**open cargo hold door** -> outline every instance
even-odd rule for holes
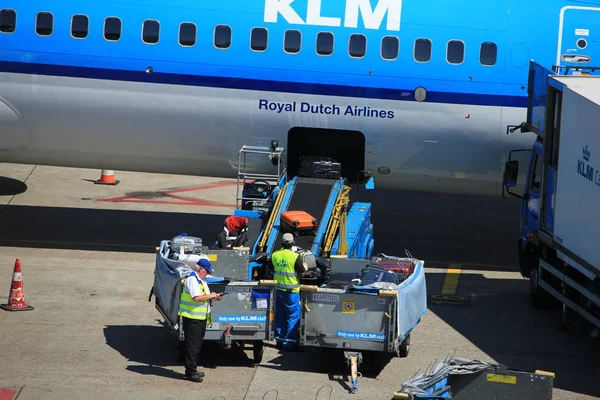
[[[550,70],[533,61],[530,61],[529,75],[528,80],[528,103],[526,125],[526,131],[531,131],[542,137],[544,136],[544,131],[546,115],[547,86],[548,76],[557,74]]]

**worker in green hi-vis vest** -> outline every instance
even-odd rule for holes
[[[274,270],[274,280],[277,280],[276,289],[275,338],[278,348],[283,348],[289,350],[298,349],[299,331],[299,326],[301,310],[300,299],[300,278],[304,273],[304,266],[302,260],[298,253],[292,250],[294,242],[294,236],[289,233],[285,233],[282,238],[282,249],[275,251],[272,255],[270,261]]]

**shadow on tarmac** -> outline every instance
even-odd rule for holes
[[[163,326],[115,325],[109,325],[104,328],[104,333],[107,345],[120,353],[128,361],[146,365],[128,365],[127,370],[143,374],[155,375],[175,379],[184,379],[183,373],[176,372],[177,369],[183,371],[183,363],[178,361],[176,347],[177,341],[168,329]],[[223,366],[230,366],[254,368],[253,361],[240,346],[234,345],[229,350],[221,349],[217,343],[209,341],[204,341],[201,352],[198,358],[199,368],[212,369]]]
[[[218,232],[222,227],[225,216],[221,215],[140,211],[52,207],[18,206],[9,205],[4,207],[0,219],[3,228],[0,234],[0,246],[6,246],[63,249],[154,253],[161,240],[168,240],[184,231],[189,235],[203,238],[205,245],[212,246]]]
[[[25,182],[15,179],[7,177],[0,177],[0,196],[9,196],[18,195],[26,192],[28,187]]]
[[[600,367],[596,355],[600,349],[600,341],[589,336],[591,325],[577,316],[573,316],[567,332],[560,332],[560,307],[544,310],[534,309],[531,304],[527,279],[497,279],[489,280],[480,274],[461,274],[458,292],[453,296],[443,296],[432,299],[432,294],[440,292],[446,274],[428,273],[427,277],[429,297],[428,301],[429,311],[434,313],[483,352],[511,369],[529,371],[541,370],[555,372],[554,387],[572,392],[595,396],[600,396],[600,387],[597,383],[597,378],[600,374]],[[446,354],[460,357],[462,354]]]
[[[372,192],[370,199],[373,205],[372,220],[374,227],[375,248],[373,252],[404,256],[404,249],[408,249],[414,256],[432,265],[432,261],[477,264],[461,268],[487,269],[486,264],[508,266],[517,265],[516,242],[519,231],[519,213],[518,202],[487,197],[381,190]],[[225,216],[219,215],[187,213],[30,206],[10,205],[2,207],[0,222],[4,228],[0,234],[0,246],[6,246],[153,253],[161,240],[169,239],[182,232],[201,237],[207,246],[212,246]],[[361,201],[367,201],[368,197],[361,195]]]

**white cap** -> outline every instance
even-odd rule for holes
[[[285,233],[282,238],[282,243],[285,244],[293,244],[294,240],[294,236],[290,233]]]

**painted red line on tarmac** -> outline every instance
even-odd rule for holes
[[[14,400],[17,394],[17,391],[11,389],[1,388],[0,389],[0,400]]]
[[[164,191],[161,192],[165,193],[179,193],[193,191],[211,189],[215,188],[219,188],[229,186],[234,186],[238,183],[236,182],[227,182],[229,183],[209,184],[190,188],[176,189]]]
[[[189,205],[211,207],[235,207],[235,204],[224,204],[192,198],[174,195],[174,193],[180,193],[205,190],[237,185],[237,182],[227,182],[225,183],[219,183],[202,185],[189,188],[166,190],[156,192],[179,201],[180,202],[169,201],[141,199],[134,195],[130,196],[123,196],[106,199],[100,199],[96,201],[111,202],[127,202],[136,203],[157,204],[180,205]]]
[[[232,204],[222,204],[207,202],[197,201],[199,202],[191,202],[185,201],[187,202],[177,201],[179,202],[173,201],[154,201],[146,200],[131,198],[120,200],[109,199],[111,200],[99,200],[97,201],[119,202],[142,203],[151,204],[174,205],[189,205],[194,206],[217,207],[226,207],[233,208],[236,206]]]
[[[166,193],[165,194],[166,196],[174,199],[184,201],[182,202],[188,203],[192,205],[205,206],[230,206],[235,207],[235,205],[229,205],[220,203],[216,203],[211,201],[184,197],[180,196],[176,196],[172,194]]]

